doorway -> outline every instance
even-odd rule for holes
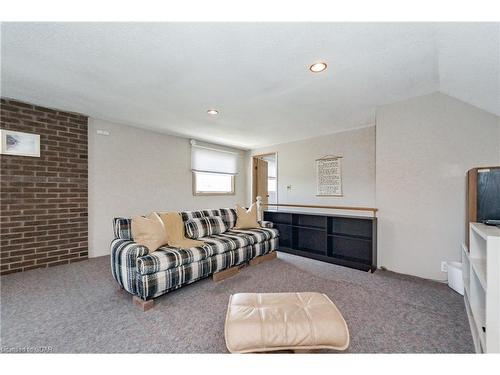
[[[254,155],[252,158],[252,201],[255,202],[257,196],[261,196],[263,204],[278,204],[278,185],[277,162],[277,153],[265,153],[267,154]]]

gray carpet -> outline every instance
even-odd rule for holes
[[[1,346],[5,348],[51,346],[54,352],[74,353],[85,352],[101,352],[226,353],[223,332],[225,313],[229,295],[238,292],[286,292],[313,291],[325,293],[333,300],[343,314],[350,329],[351,343],[348,352],[355,353],[425,352],[436,353],[452,353],[473,352],[473,344],[462,297],[443,284],[380,270],[372,274],[280,253],[278,259],[242,269],[235,277],[216,283],[207,278],[157,299],[154,309],[144,313],[132,305],[130,294],[120,290],[111,275],[108,257],[96,258],[73,264],[3,276],[1,280]]]

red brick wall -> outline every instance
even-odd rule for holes
[[[85,259],[88,255],[88,198],[87,117],[82,115],[60,111],[2,98],[0,106],[0,128],[30,133],[40,134],[40,158],[20,156],[0,155],[0,234],[1,274],[23,271],[38,268],[66,264]]]

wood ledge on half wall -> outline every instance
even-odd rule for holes
[[[346,206],[317,205],[295,204],[261,204],[268,209],[275,206],[277,211],[281,207],[299,208],[314,209],[328,210],[347,211],[368,212],[375,217],[376,217],[379,208],[368,207]],[[302,212],[313,213],[315,212],[303,211]],[[279,212],[286,212],[284,210]],[[296,212],[301,212],[300,210]]]

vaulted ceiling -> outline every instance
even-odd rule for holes
[[[321,135],[374,123],[377,106],[436,91],[440,91],[500,116],[500,24],[456,23],[431,24],[423,23],[3,23],[1,29],[1,92],[3,96],[61,109],[83,113],[93,117],[168,133],[245,148],[251,148]],[[328,70],[314,75],[308,69],[309,65],[319,60],[328,62]],[[217,108],[221,113],[214,118],[207,115],[206,109]]]

